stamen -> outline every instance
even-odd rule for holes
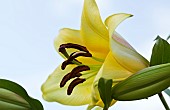
[[[66,43],[68,44],[61,44],[59,48],[59,52],[60,52],[67,58],[69,59],[65,61],[62,63],[61,69],[64,70],[65,69],[67,65],[72,64],[74,64],[81,65],[82,63],[76,59],[74,59],[80,56],[91,57],[92,57],[91,52],[90,54],[86,47],[76,44],[70,43]],[[74,52],[69,55],[68,54],[66,50],[66,48],[72,48],[80,50],[78,51],[80,52]]]
[[[70,43],[66,43],[68,44],[64,44],[60,45],[59,49],[59,53],[60,52],[68,59],[62,63],[61,68],[63,70],[65,69],[67,65],[71,64],[75,64],[80,66],[75,67],[71,72],[65,75],[60,83],[60,87],[64,87],[65,85],[70,79],[75,78],[70,84],[68,87],[67,92],[67,93],[69,96],[72,92],[75,86],[79,84],[84,82],[87,79],[83,78],[79,78],[82,74],[79,72],[90,70],[90,67],[89,66],[81,65],[83,64],[76,59],[76,58],[80,56],[88,57],[92,57],[92,54],[88,51],[86,47],[76,44]],[[72,53],[69,55],[66,50],[66,48],[73,48],[79,50],[77,53],[77,51]]]
[[[60,48],[58,49],[60,53],[61,52],[67,59],[69,56],[68,54],[65,49],[66,48]],[[61,47],[61,45],[59,46]]]
[[[84,82],[85,80],[86,79],[77,78],[73,80],[70,84],[67,90],[67,95],[71,95],[72,92],[75,86],[79,84]]]
[[[75,64],[70,61],[67,60],[63,62],[61,66],[61,69],[64,70],[65,69],[67,65],[71,64]]]
[[[60,83],[60,89],[62,86],[63,88],[67,81],[68,81],[72,78],[77,77],[79,77],[83,74],[77,73],[76,73],[74,77],[72,74],[73,73],[69,73],[65,75]]]
[[[80,77],[82,74],[80,72],[89,70],[91,69],[87,66],[83,65],[84,66],[79,66],[75,67],[72,71],[64,76],[60,84],[60,87],[64,87],[64,86],[68,80],[69,80],[76,77]]]
[[[61,68],[63,71],[65,69],[67,65],[71,64],[75,64],[79,65],[82,64],[82,63],[75,59],[72,61],[67,60],[62,63]]]
[[[81,51],[79,52],[74,52],[69,56],[68,60],[64,61],[61,66],[61,69],[64,70],[65,69],[67,65],[71,64],[75,64],[74,61],[77,63],[82,64],[81,62],[80,62],[76,59],[74,59],[80,56],[91,57],[93,56],[89,53],[86,53]]]
[[[73,60],[76,61],[76,62],[81,64],[81,62],[76,59]],[[76,52],[72,52],[74,53],[71,53],[69,57],[74,55]]]
[[[91,57],[92,57],[92,54],[90,53],[88,53],[81,51],[77,52],[75,52],[70,55],[68,59],[68,61],[72,61],[76,58],[80,56]]]
[[[66,43],[68,44],[64,44],[60,45],[59,52],[61,52],[66,48],[73,48],[77,49],[81,51],[88,52],[89,54],[89,52],[86,47],[76,44],[70,43]]]
[[[72,74],[73,75],[80,72],[90,70],[90,68],[88,66],[84,65],[80,66],[75,67],[71,72]]]

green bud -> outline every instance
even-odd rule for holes
[[[16,83],[8,80],[2,79],[0,79],[0,110],[44,110],[42,105],[41,102],[35,99],[34,99],[28,95],[26,91],[23,87]]]
[[[17,94],[15,94],[15,93],[5,89],[0,88],[0,109],[7,110],[22,110],[31,109],[31,108],[28,102],[22,98],[22,97]]]
[[[163,64],[150,67],[144,69],[131,76],[125,80],[119,83],[112,88],[112,97],[113,99],[125,101],[136,100],[147,98],[158,93],[159,93],[164,90],[170,86],[170,63],[166,63],[168,64]]]

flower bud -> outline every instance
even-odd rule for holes
[[[17,83],[4,79],[0,79],[0,110],[44,110],[42,105],[38,100],[34,99],[28,95],[24,88],[17,84]]]
[[[142,99],[147,98],[158,93],[159,93],[170,86],[170,63],[166,63],[168,64],[163,64],[146,68],[140,71],[114,86],[112,90],[112,98],[118,100],[126,101]]]

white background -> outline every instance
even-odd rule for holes
[[[66,27],[72,28],[79,29],[80,25],[80,21],[83,3],[83,0],[0,0],[0,78],[5,78],[16,82],[23,86],[27,90],[29,95],[40,100],[44,106],[45,110],[85,110],[87,106],[77,107],[66,106],[56,103],[49,103],[44,101],[41,96],[41,91],[40,89],[41,85],[57,66],[62,62],[62,58],[58,55],[53,46],[54,38],[57,36],[59,29]],[[135,16],[131,18],[122,23],[117,29],[118,32],[140,53],[149,60],[155,37],[159,35],[165,38],[170,34],[170,0],[97,0],[97,3],[101,12],[103,20],[108,16],[114,13],[119,13],[121,12],[130,13]],[[159,100],[158,96],[155,96],[148,99],[139,101],[125,102],[118,102],[109,110],[164,110],[163,106]],[[165,95],[168,102],[170,103],[169,97]]]

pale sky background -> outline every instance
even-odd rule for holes
[[[43,100],[41,96],[41,92],[40,88],[42,83],[47,79],[48,75],[52,73],[55,68],[62,62],[62,58],[58,55],[53,46],[54,38],[57,36],[59,29],[66,27],[72,28],[79,29],[80,25],[80,20],[82,9],[83,4],[83,0],[0,0],[0,78],[8,79],[16,82],[23,86],[27,91],[29,95],[41,101],[44,106],[45,110],[85,110],[87,106],[77,107],[66,106],[56,103],[49,103]],[[159,35],[165,38],[170,34],[170,0],[96,0],[101,13],[103,20],[108,16],[114,13],[119,13],[121,12],[130,13],[135,16],[131,18],[122,23],[116,30],[141,54],[149,60],[153,44],[153,40]],[[126,102],[118,102],[109,110],[164,110],[162,103],[159,100],[158,95],[145,100]],[[170,103],[170,99],[165,95],[168,102]]]

